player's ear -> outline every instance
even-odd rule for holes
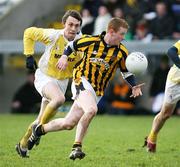
[[[111,35],[115,32],[112,28],[111,29],[110,27],[109,32]]]
[[[109,28],[109,33],[112,33],[113,31],[112,27],[110,30]]]

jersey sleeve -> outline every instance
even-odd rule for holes
[[[33,55],[34,53],[34,48],[35,42],[41,42],[45,44],[46,45],[51,42],[52,42],[53,38],[54,40],[53,33],[51,33],[52,30],[51,29],[47,29],[32,27],[29,28],[27,28],[24,32],[23,42],[24,46],[24,54],[27,55]]]

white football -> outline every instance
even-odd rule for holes
[[[128,70],[130,72],[136,75],[142,74],[145,73],[146,70],[148,66],[148,62],[146,57],[143,53],[139,52],[133,52],[129,54],[126,59],[125,63],[126,67]]]

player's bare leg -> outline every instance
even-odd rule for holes
[[[159,114],[156,115],[158,116],[155,116],[152,127],[152,131],[157,134],[163,126],[167,119],[170,118],[170,117],[173,113],[175,106],[174,104],[164,104],[162,108],[162,109]]]
[[[172,115],[175,107],[175,104],[170,104],[164,103],[166,104],[163,104],[162,108],[159,114],[156,115],[153,121],[152,128],[150,133],[147,139],[147,151],[151,152],[155,152],[156,151],[156,147],[157,137],[159,132],[168,118]]]
[[[28,141],[28,144],[34,145],[37,139],[41,137],[43,135],[48,132],[54,131],[65,130],[69,130],[71,129],[77,124],[83,113],[83,112],[78,106],[76,103],[74,103],[70,111],[65,118],[63,118],[55,119],[46,124],[40,124],[34,129],[32,134]]]
[[[37,127],[37,126],[40,122],[40,120],[45,110],[47,105],[48,105],[49,101],[45,98],[43,96],[42,100],[41,107],[37,120],[36,118],[36,122],[32,128],[33,128],[33,129]],[[36,141],[35,145],[36,143],[36,146],[40,144],[40,138]],[[30,135],[28,138],[29,140]],[[32,135],[32,132],[31,133]]]
[[[25,134],[20,141],[16,146],[16,150],[21,157],[28,157],[27,152],[28,149],[27,142],[32,133],[32,126],[36,126],[39,122],[40,119],[39,119],[44,111],[45,108],[48,103],[48,101],[43,98],[42,99],[41,106],[39,114],[36,120],[29,125],[27,130]],[[36,144],[38,145],[39,144],[39,140]]]
[[[86,91],[82,91],[79,96],[77,100],[78,104],[80,104],[82,109],[83,109],[84,113],[79,122],[77,126],[76,134],[75,139],[76,142],[78,142],[82,143],[83,139],[85,135],[89,125],[91,121],[96,114],[97,112],[97,105],[95,99],[93,95],[89,90],[84,90]],[[84,98],[85,97],[87,98]]]
[[[70,110],[66,116],[65,118],[61,118],[55,119],[46,124],[43,125],[43,128],[45,133],[55,131],[65,130],[69,130],[73,129],[74,126],[77,125],[77,124],[79,120],[83,114],[83,110],[78,106],[76,102],[74,102]]]
[[[40,122],[40,118],[41,118],[43,114],[45,109],[49,102],[46,98],[43,97],[42,99],[40,111],[36,120],[36,122],[40,123],[38,122]]]
[[[64,95],[60,89],[58,85],[52,82],[49,82],[49,83],[45,85],[42,91],[43,91],[42,93],[45,98],[48,99],[49,103],[46,106],[43,112],[39,115],[38,120],[39,120],[39,124],[42,125],[46,123],[56,114],[58,107],[59,107],[64,103],[65,99]],[[38,143],[40,138],[35,135],[35,131],[36,127],[35,125],[32,130],[33,131],[31,135],[28,140],[27,144],[28,146],[28,150],[31,150],[33,148],[34,144]]]
[[[97,111],[97,105],[94,97],[92,93],[88,90],[85,90],[81,92],[76,101],[80,105],[84,112],[84,113],[78,123],[76,131],[75,141],[73,146],[72,151],[70,154],[69,158],[73,160],[74,160],[77,158],[82,159],[85,157],[85,153],[83,152],[82,151],[82,145],[83,139],[87,131],[89,125],[94,116],[96,115]],[[87,98],[84,98],[85,97]]]
[[[27,130],[25,134],[22,138],[18,144],[16,144],[15,149],[18,154],[23,158],[29,157],[28,154],[27,142],[29,137],[31,136],[32,131],[32,127],[34,123],[34,122],[29,125]]]
[[[65,102],[65,98],[64,95],[60,89],[58,85],[52,82],[50,82],[44,86],[43,91],[43,96],[49,100],[49,102],[44,111],[40,117],[40,124],[44,124],[48,122],[56,113],[58,108]]]
[[[34,133],[33,133],[36,137],[37,138],[41,137],[43,135],[48,132],[63,130],[70,130],[76,125],[83,114],[83,110],[78,106],[76,102],[74,102],[71,108],[71,109],[65,118],[63,118],[55,119],[46,124],[43,125],[39,124],[34,131]]]

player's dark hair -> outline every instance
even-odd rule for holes
[[[82,23],[82,19],[81,15],[78,11],[74,10],[68,10],[64,15],[62,18],[62,23],[65,24],[68,17],[70,16],[78,20],[79,22],[80,20],[80,26]]]

